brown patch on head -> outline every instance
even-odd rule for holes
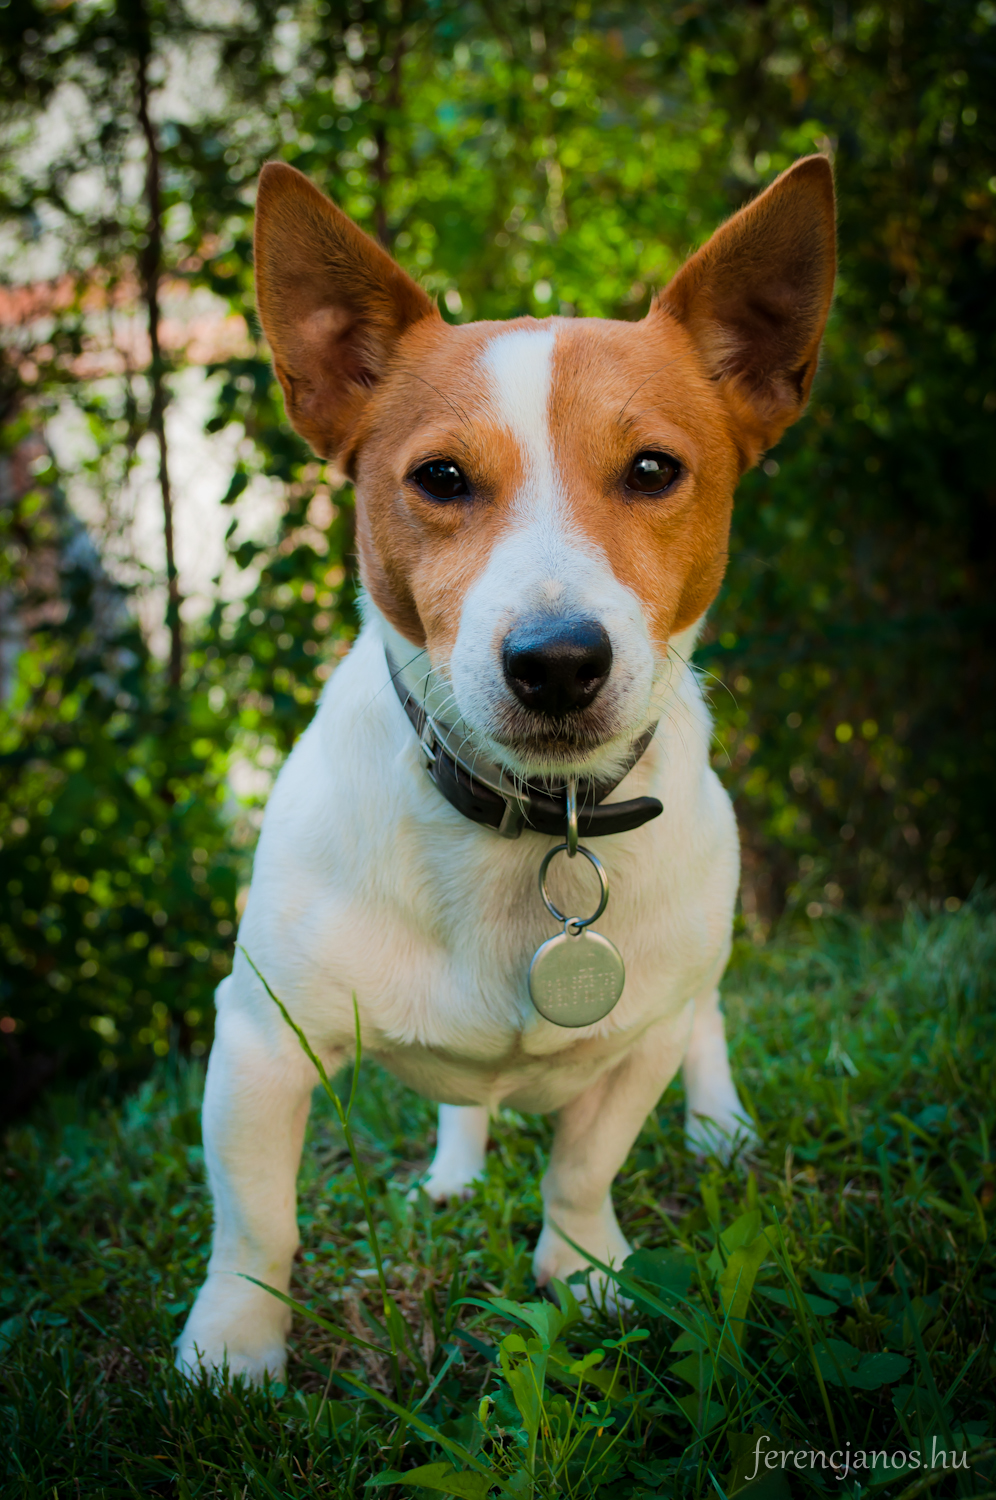
[[[726,406],[706,374],[691,339],[682,328],[651,318],[637,324],[590,320],[564,324],[557,338],[550,406],[551,437],[574,523],[605,553],[616,577],[640,598],[650,633],[659,646],[700,617],[716,594],[725,566],[733,490],[739,472]],[[625,479],[634,459],[641,451],[659,451],[678,459],[681,472],[662,496],[643,496],[626,487]]]
[[[575,521],[606,554],[616,577],[640,597],[652,637],[661,646],[704,613],[716,595],[725,569],[733,492],[738,478],[805,408],[832,295],[835,261],[833,184],[829,164],[823,156],[801,160],[723,227],[685,264],[642,323],[634,325],[595,320],[563,324],[557,339],[550,407],[551,434]],[[660,450],[680,460],[680,478],[660,498],[636,494],[623,483],[630,463],[641,450]]]
[[[357,438],[358,539],[364,582],[376,604],[399,631],[418,644],[429,642],[433,655],[448,654],[458,627],[463,596],[486,563],[523,478],[523,456],[512,436],[495,422],[489,408],[489,383],[479,361],[491,339],[517,324],[484,322],[452,328],[441,321],[416,324],[398,344],[390,379],[370,402]],[[472,488],[471,500],[446,503],[428,498],[409,477],[417,467],[434,458],[450,458],[461,467]]]

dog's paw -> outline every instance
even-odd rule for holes
[[[180,1370],[195,1380],[204,1372],[219,1380],[226,1369],[229,1377],[240,1376],[259,1386],[267,1375],[273,1379],[282,1378],[286,1362],[285,1341],[291,1321],[290,1310],[275,1297],[237,1275],[226,1273],[212,1273],[201,1288],[177,1345],[176,1364]]]
[[[746,1115],[738,1111],[717,1109],[710,1114],[688,1112],[685,1124],[685,1145],[692,1156],[701,1161],[714,1157],[727,1165],[740,1156],[749,1157],[761,1143],[753,1124]]]
[[[610,1311],[630,1306],[627,1300],[621,1296],[615,1282],[578,1251],[558,1232],[558,1227],[603,1264],[618,1268],[632,1251],[610,1209],[607,1214],[592,1216],[575,1216],[564,1212],[552,1214],[545,1222],[533,1256],[533,1271],[538,1286],[543,1287],[554,1280],[566,1281],[571,1275],[580,1272],[587,1278],[583,1284],[571,1287],[581,1305],[589,1302]]]
[[[424,1193],[436,1203],[443,1203],[455,1198],[465,1200],[471,1197],[483,1172],[465,1168],[444,1165],[438,1169],[433,1163],[424,1179],[420,1180],[408,1193],[408,1202],[416,1202],[419,1194]]]

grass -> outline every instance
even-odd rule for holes
[[[125,1100],[59,1095],[6,1137],[2,1187],[7,1246],[2,1288],[0,1409],[5,1495],[234,1497],[397,1495],[654,1497],[783,1500],[788,1495],[996,1495],[996,1258],[990,1237],[996,1179],[990,1143],[996,1116],[995,913],[980,902],[930,921],[911,915],[900,932],[832,919],[810,937],[738,950],[724,987],[737,1074],[764,1141],[752,1167],[697,1166],[683,1151],[681,1087],[672,1085],[636,1145],[615,1193],[621,1221],[637,1251],[618,1276],[629,1307],[580,1318],[570,1287],[558,1287],[557,1304],[538,1298],[529,1272],[550,1123],[506,1114],[497,1122],[486,1178],[470,1202],[440,1210],[406,1198],[430,1151],[433,1109],[366,1062],[345,1132],[331,1101],[318,1092],[299,1185],[302,1244],[293,1294],[312,1314],[296,1318],[286,1383],[258,1390],[185,1385],[171,1368],[171,1348],[203,1272],[211,1230],[197,1115],[202,1069],[182,1062],[166,1065]],[[929,1466],[938,1452],[960,1454],[958,1470]],[[366,1183],[368,1215],[350,1156],[351,1144]]]

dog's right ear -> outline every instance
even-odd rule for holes
[[[285,163],[272,162],[263,166],[257,194],[254,257],[258,309],[292,424],[320,457],[336,460],[346,455],[350,437],[400,335],[420,318],[439,315],[427,294],[406,273],[303,175]]]

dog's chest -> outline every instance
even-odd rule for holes
[[[649,826],[596,841],[610,880],[610,902],[596,928],[617,945],[626,967],[626,986],[618,1006],[600,1026],[575,1031],[542,1020],[529,999],[528,972],[532,954],[559,929],[543,905],[538,888],[539,865],[552,840],[528,831],[512,842],[466,821],[443,800],[419,762],[416,739],[391,691],[373,696],[361,646],[336,674],[332,696],[284,769],[267,812],[241,940],[314,1043],[349,1048],[356,994],[366,1048],[421,1091],[455,1102],[545,1090],[556,1073],[566,1088],[630,1047],[650,1023],[679,1017],[724,957],[736,879],[736,835],[729,804],[703,767],[672,762],[665,815]],[[551,872],[550,892],[561,910],[584,916],[597,906],[598,883],[583,860],[560,857]]]
[[[401,889],[421,891],[422,900],[395,904],[396,891],[369,893],[362,905],[330,903],[321,921],[321,980],[303,997],[309,1017],[304,1026],[334,1044],[348,1045],[352,1023],[351,996],[358,996],[365,1050],[412,1087],[436,1099],[455,1104],[484,1103],[505,1099],[529,1109],[550,1110],[567,1101],[635,1043],[647,1026],[669,1019],[680,1025],[686,1004],[715,965],[717,944],[708,923],[693,931],[687,922],[673,930],[653,898],[657,882],[651,877],[639,898],[626,899],[625,863],[615,861],[619,901],[598,923],[622,951],[628,972],[622,1000],[601,1025],[575,1030],[545,1021],[533,1007],[528,990],[528,964],[537,947],[557,929],[539,901],[535,875],[546,841],[531,838],[512,848],[500,846],[495,869],[451,850],[442,864],[457,879],[441,894],[442,870],[423,852],[399,852],[395,870],[403,876]],[[656,921],[647,912],[657,906]]]

